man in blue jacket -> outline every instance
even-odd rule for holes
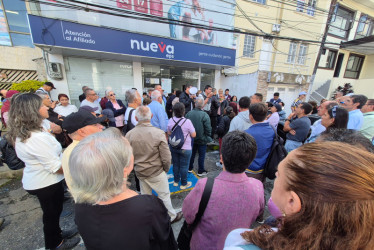
[[[264,103],[256,103],[250,105],[250,110],[249,118],[253,125],[244,131],[246,132],[254,137],[257,145],[257,152],[256,156],[254,160],[248,168],[246,172],[249,177],[256,178],[262,182],[266,179],[263,175],[263,169],[271,149],[273,142],[275,134],[274,130],[265,119],[267,115],[267,109]]]

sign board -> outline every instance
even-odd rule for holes
[[[151,36],[94,26],[81,24],[38,16],[28,15],[33,43],[37,45],[44,45],[87,50],[139,56],[170,60],[174,60],[226,66],[235,66],[235,58],[236,50],[225,48],[177,40]]]

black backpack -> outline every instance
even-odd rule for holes
[[[131,109],[133,110],[130,110],[127,122],[127,124],[124,124],[123,128],[122,129],[122,134],[125,135],[126,135],[127,131],[128,132],[136,126],[131,123],[132,115],[133,111],[135,111],[135,109]]]
[[[3,162],[7,164],[8,167],[12,170],[16,170],[24,168],[25,166],[24,162],[17,157],[16,152],[13,146],[6,140],[5,136],[1,137],[0,138],[0,144],[1,158],[0,156],[1,166]]]
[[[272,180],[276,178],[275,174],[277,171],[278,165],[287,155],[288,154],[284,146],[284,142],[282,138],[278,136],[278,135],[275,129],[271,126],[275,133],[275,134],[272,146],[268,157],[265,164],[263,174],[266,177]]]
[[[181,127],[183,126],[187,119],[185,118],[183,123],[179,127],[179,122],[184,119],[182,118],[177,122],[175,122],[173,118],[173,120],[175,123],[171,131],[171,135],[170,135],[168,140],[171,147],[175,149],[181,149],[185,141],[184,135]]]

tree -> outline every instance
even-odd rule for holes
[[[334,92],[333,91],[331,99],[334,100],[335,100],[335,96],[337,92],[342,92],[344,96],[345,95],[350,93],[354,93],[353,88],[353,86],[349,83],[345,83],[343,87],[342,86],[338,86]]]
[[[43,86],[46,81],[29,80],[25,80],[20,83],[13,83],[11,89],[9,90],[16,90],[20,92],[34,92],[42,86]]]

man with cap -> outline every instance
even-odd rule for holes
[[[88,110],[80,109],[79,111],[71,114],[66,117],[65,118],[62,124],[62,128],[67,131],[68,134],[73,141],[65,150],[63,153],[62,162],[62,166],[65,178],[66,183],[70,190],[74,199],[74,192],[71,187],[71,179],[69,167],[69,158],[72,151],[77,145],[79,142],[89,135],[102,131],[103,127],[100,123],[104,121],[107,117],[96,117],[92,115]]]
[[[283,101],[279,98],[279,92],[275,92],[272,99],[270,99],[270,102],[274,104],[278,104]]]
[[[36,90],[35,94],[44,93],[42,94],[47,94],[51,100],[52,102],[52,106],[50,107],[55,108],[56,104],[56,101],[52,101],[52,99],[50,93],[53,89],[57,89],[53,86],[55,85],[51,82],[45,82],[44,85],[37,90]]]
[[[304,91],[303,91],[299,93],[299,97],[295,99],[293,103],[291,104],[291,108],[292,112],[295,112],[296,109],[299,105],[301,103],[305,100],[307,93]]]

